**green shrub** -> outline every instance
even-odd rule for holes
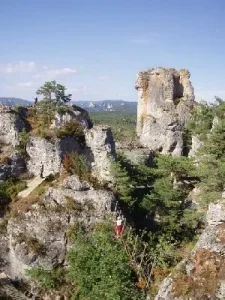
[[[61,269],[63,268],[58,268],[50,270],[46,270],[42,268],[31,268],[33,269],[28,269],[26,270],[26,274],[32,279],[40,283],[43,288],[47,290],[51,289],[55,289],[60,287],[65,281],[65,270]]]
[[[84,134],[83,129],[78,121],[69,121],[71,122],[66,122],[61,128],[57,129],[56,130],[56,136],[61,139],[66,137],[68,136],[75,137],[81,146],[84,147],[85,145],[85,138]]]
[[[71,249],[68,256],[69,264],[69,278],[76,283],[76,290],[75,299],[88,299],[97,300],[101,299],[110,300],[120,300],[118,299],[128,300],[141,299],[140,293],[135,285],[131,267],[129,263],[129,258],[120,242],[116,240],[111,231],[111,227],[104,223],[96,225],[96,226],[91,236],[87,237],[87,233],[79,225],[73,233],[73,239],[74,245]]]
[[[86,157],[75,152],[73,153],[66,153],[64,156],[63,161],[63,165],[66,171],[70,174],[74,174],[78,176],[80,180],[89,182],[91,184],[96,188],[102,188],[103,185],[99,182],[97,178],[93,176],[89,170],[88,162],[87,161]]]

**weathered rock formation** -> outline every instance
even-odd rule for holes
[[[183,69],[179,71],[172,69],[157,68],[155,69],[150,69],[145,72],[138,72],[135,87],[138,91],[137,129],[137,134],[140,139],[140,143],[144,146],[156,151],[156,150],[166,154],[181,155],[183,151],[183,142],[182,133],[185,122],[189,119],[194,103],[194,91],[191,83],[189,79],[190,75],[189,71]]]
[[[7,233],[3,235],[0,244],[0,268],[13,278],[17,277],[20,278],[25,278],[25,269],[39,266],[49,270],[53,267],[66,265],[66,255],[69,248],[68,232],[72,225],[77,222],[82,222],[88,227],[104,219],[105,217],[110,215],[115,205],[115,199],[112,193],[102,190],[96,190],[87,183],[81,182],[76,176],[72,176],[65,179],[61,185],[56,188],[50,188],[39,201],[38,203],[33,205],[28,212],[20,212],[18,216],[9,220],[7,228]]]
[[[51,174],[56,174],[60,172],[62,168],[62,164],[63,158],[65,153],[80,152],[80,146],[76,139],[72,137],[66,137],[62,139],[54,139],[48,140],[43,138],[37,137],[31,137],[28,142],[26,149],[29,156],[29,159],[27,163],[27,168],[28,172],[36,176],[41,174],[42,171],[44,177],[45,177]]]
[[[26,114],[27,109],[26,108],[22,108],[17,111],[15,109],[8,107],[0,107],[0,143],[5,144],[10,144],[14,146],[18,145],[19,143],[19,132],[20,132],[26,129],[27,125],[24,118]]]
[[[52,123],[51,128],[59,128],[63,126],[64,124],[68,122],[75,121],[79,122],[83,129],[88,129],[92,127],[93,126],[89,116],[88,112],[81,108],[75,105],[72,105],[73,109],[67,110],[68,111],[57,112],[54,117],[54,119]]]
[[[29,159],[27,163],[27,169],[29,173],[36,176],[41,174],[45,177],[51,174],[56,174],[61,172],[63,166],[62,163],[65,154],[75,152],[86,157],[90,170],[99,180],[112,181],[112,177],[110,172],[112,159],[115,157],[115,146],[111,130],[110,128],[101,126],[96,126],[91,129],[85,131],[85,139],[86,147],[82,148],[74,137],[66,137],[62,139],[46,139],[38,137],[30,137],[26,149],[29,156]]]
[[[215,203],[209,205],[207,216],[207,226],[202,232],[196,245],[189,256],[177,266],[170,276],[164,279],[155,300],[178,300],[194,299],[198,300],[205,299],[225,299],[225,208],[224,199]]]
[[[111,130],[109,127],[101,126],[94,126],[93,128],[85,132],[86,148],[86,155],[88,160],[90,164],[91,169],[94,175],[101,180],[114,181],[110,171],[112,159],[114,159],[116,154],[115,153],[115,145]]]

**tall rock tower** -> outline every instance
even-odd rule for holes
[[[135,87],[138,91],[137,127],[137,134],[142,145],[149,148],[154,151],[159,151],[164,154],[182,155],[183,149],[183,140],[182,135],[185,122],[189,119],[191,110],[192,110],[195,103],[194,98],[194,90],[190,81],[190,71],[183,69],[179,71],[173,69],[160,68],[150,69],[145,72],[138,72]]]

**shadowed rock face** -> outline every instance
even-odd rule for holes
[[[165,154],[181,155],[183,150],[183,142],[182,133],[184,124],[188,120],[194,104],[194,90],[189,79],[190,75],[189,71],[183,69],[179,71],[172,69],[157,68],[155,69],[150,69],[145,72],[138,72],[135,87],[138,91],[137,127],[137,134],[140,139],[140,143],[144,146],[149,148],[155,151],[159,151]]]

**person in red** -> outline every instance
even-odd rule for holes
[[[123,229],[123,224],[122,226],[123,221],[121,217],[122,216],[118,216],[116,222],[116,234],[117,238],[120,237],[121,234]]]

